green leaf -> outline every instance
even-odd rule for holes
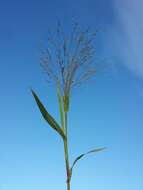
[[[66,137],[62,129],[52,116],[49,114],[44,106],[34,91],[31,89],[32,93],[37,104],[41,113],[44,118],[53,129],[57,131],[64,140],[66,139]]]
[[[58,84],[57,91],[58,100],[59,106],[60,114],[61,124],[64,131],[64,120],[63,109],[63,105],[60,92],[60,88]]]
[[[72,165],[71,169],[70,170],[72,176],[72,172],[73,168],[77,162],[79,160],[86,155],[90,154],[91,153],[96,153],[101,151],[107,148],[104,147],[102,148],[100,148],[94,149],[83,154],[82,154],[76,158]]]

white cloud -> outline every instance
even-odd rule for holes
[[[119,35],[118,42],[121,57],[124,64],[133,72],[138,76],[143,78],[143,20],[142,22],[143,14],[143,1],[138,0],[134,1],[130,0],[114,0],[113,2],[114,12],[117,19],[117,24],[116,26],[118,27],[117,31],[119,28],[118,35]],[[120,44],[119,46],[119,42],[120,40]]]

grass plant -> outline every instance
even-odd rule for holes
[[[104,147],[100,148],[96,148],[80,155],[74,160],[72,164],[70,164],[69,159],[69,153],[68,122],[68,114],[70,109],[71,95],[73,88],[85,82],[91,78],[91,77],[95,76],[97,71],[96,66],[94,62],[95,51],[94,40],[96,36],[96,32],[93,34],[89,28],[87,28],[84,30],[81,29],[78,24],[74,25],[71,32],[66,35],[61,28],[60,24],[59,24],[55,33],[49,33],[48,42],[48,46],[42,50],[41,62],[39,63],[46,73],[50,82],[54,82],[56,88],[56,92],[58,101],[60,118],[60,125],[56,120],[47,110],[36,93],[32,88],[31,90],[32,94],[43,117],[52,129],[56,131],[61,138],[63,142],[65,163],[66,171],[66,178],[67,190],[70,190],[70,186],[73,170],[78,161],[83,157],[89,154],[99,152],[105,149]]]

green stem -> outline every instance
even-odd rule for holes
[[[66,136],[68,139],[67,128],[67,113],[66,111],[64,116],[65,118],[65,130]]]
[[[66,111],[64,115],[65,123],[65,133],[67,138],[66,139],[65,141],[64,139],[64,146],[65,160],[66,168],[67,178],[67,182],[66,180],[67,184],[67,190],[70,190],[70,169],[69,162],[68,147],[68,142],[67,127],[67,113]]]

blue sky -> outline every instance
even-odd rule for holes
[[[95,82],[90,83],[75,90],[72,96],[72,103],[69,121],[70,145],[71,162],[78,155],[95,147],[106,146],[107,150],[96,155],[92,155],[80,161],[76,168],[72,180],[72,189],[80,189],[85,190],[90,189],[109,190],[113,189],[120,190],[126,190],[143,189],[143,184],[142,180],[143,172],[142,162],[143,158],[143,140],[142,136],[143,132],[143,123],[142,119],[143,111],[143,87],[142,83],[143,79],[142,52],[143,47],[142,38],[143,25],[141,22],[143,3],[140,1],[118,0],[100,0],[100,2],[95,0],[61,0],[13,1],[1,0],[0,11],[0,87],[1,85],[0,111],[0,190],[38,190],[57,189],[61,190],[66,189],[65,182],[65,175],[63,153],[63,146],[59,137],[52,131],[41,117],[29,90],[30,85],[36,90],[50,112],[59,120],[56,98],[54,88],[46,83],[46,77],[42,72],[39,66],[39,43],[46,40],[48,28],[55,28],[57,20],[61,21],[65,29],[71,27],[73,21],[77,21],[83,26],[90,26],[100,31],[97,37],[96,47],[98,56],[108,61],[106,72],[98,73]]]

